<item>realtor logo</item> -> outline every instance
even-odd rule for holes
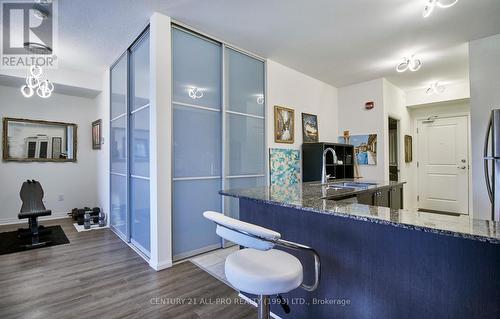
[[[57,45],[57,0],[42,0],[26,1],[0,0],[1,6],[2,27],[1,38],[2,47],[0,67],[4,69],[25,69],[30,66],[37,65],[47,69],[57,67],[56,51]]]

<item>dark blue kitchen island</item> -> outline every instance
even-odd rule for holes
[[[320,285],[316,291],[308,292],[298,289],[282,296],[290,303],[291,313],[287,315],[279,304],[271,304],[272,312],[283,318],[453,318],[500,318],[500,227],[497,222],[425,213],[407,210],[393,210],[389,208],[361,205],[356,203],[323,199],[331,195],[326,187],[312,183],[306,183],[283,187],[277,186],[221,191],[223,195],[239,198],[239,219],[275,230],[282,234],[282,238],[310,246],[317,250],[321,258],[322,271]],[[302,261],[305,271],[305,281],[312,282],[313,262],[310,257],[290,251]],[[389,187],[388,183],[380,183],[372,187]]]

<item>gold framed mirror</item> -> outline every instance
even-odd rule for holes
[[[49,121],[14,118],[3,118],[3,161],[31,162],[76,162],[77,158],[77,125],[72,123],[56,122]]]

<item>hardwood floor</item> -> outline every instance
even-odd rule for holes
[[[157,272],[150,268],[146,262],[124,243],[109,229],[102,229],[88,232],[76,232],[69,218],[42,222],[45,225],[61,225],[71,244],[50,247],[0,256],[0,318],[174,318],[178,319],[211,318],[223,319],[256,318],[256,310],[238,299],[237,294],[234,290],[189,262],[182,263],[169,269]],[[0,226],[0,232],[18,229],[19,225]]]

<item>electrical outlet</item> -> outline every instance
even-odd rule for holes
[[[64,201],[64,194],[59,194],[58,197],[58,201]]]

